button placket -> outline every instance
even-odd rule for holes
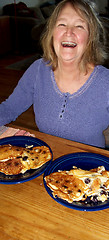
[[[61,110],[61,114],[60,112],[59,118],[62,119],[63,117],[63,113],[64,115],[65,111],[67,100],[67,95],[65,95],[63,104]]]

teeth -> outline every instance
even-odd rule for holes
[[[62,46],[65,47],[75,47],[77,44],[73,42],[62,42]]]

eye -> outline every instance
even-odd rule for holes
[[[63,23],[59,23],[58,26],[67,26]]]
[[[82,25],[78,25],[75,27],[82,29],[84,29],[84,26]]]

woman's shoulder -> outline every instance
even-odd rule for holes
[[[94,85],[96,85],[98,89],[104,89],[105,91],[109,91],[109,69],[104,66],[100,65],[97,65],[95,68],[94,73],[94,77],[96,84]]]
[[[37,59],[31,64],[27,70],[29,72],[31,72],[31,74],[36,74],[36,72],[42,74],[47,72],[50,71],[51,67],[52,66],[49,66],[48,62],[44,61],[44,59],[42,58],[38,58],[40,59]]]
[[[94,74],[96,81],[100,83],[101,82],[102,84],[102,82],[107,84],[108,83],[109,85],[109,69],[102,65],[97,65],[94,70]]]
[[[109,75],[109,69],[102,65],[98,65],[94,68],[96,68],[98,72],[99,73],[103,75],[106,75],[106,77],[108,73]]]
[[[48,61],[47,63],[43,58],[38,58],[40,59],[36,59],[31,65],[32,66],[39,66],[37,67],[41,66],[39,67],[45,67],[45,69],[48,65]]]

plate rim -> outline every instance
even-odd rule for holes
[[[87,206],[82,207],[78,205],[74,204],[71,204],[66,201],[61,199],[57,197],[55,199],[55,196],[54,198],[51,190],[46,184],[45,179],[44,179],[46,175],[52,173],[50,172],[54,172],[53,170],[57,167],[57,163],[59,166],[59,161],[61,161],[60,164],[62,164],[62,160],[68,161],[68,159],[66,158],[70,157],[72,158],[73,157],[77,158],[79,156],[80,158],[87,157],[87,156],[91,158],[95,157],[95,156],[100,160],[104,160],[106,164],[108,164],[109,166],[109,158],[103,155],[90,152],[75,152],[77,153],[72,153],[61,156],[60,157],[55,159],[52,163],[47,169],[44,173],[43,179],[44,185],[45,188],[50,197],[54,199],[55,201],[64,206],[74,210],[85,211],[96,211],[103,210],[109,208],[109,201],[102,205],[89,206],[85,207]]]
[[[19,141],[17,140],[21,141],[19,140],[24,141],[31,141],[29,142],[33,141],[35,143],[39,142],[38,143],[40,144],[35,146],[40,146],[44,145],[48,147],[49,147],[50,151],[52,155],[52,158],[46,163],[50,163],[46,165],[49,165],[42,170],[42,171],[37,174],[36,174],[31,177],[31,176],[24,179],[19,180],[21,179],[19,179],[17,182],[16,180],[10,181],[12,180],[8,181],[10,180],[1,181],[1,178],[0,180],[0,184],[4,184],[8,185],[15,184],[23,183],[34,179],[38,177],[44,173],[44,172],[51,163],[53,159],[53,153],[51,147],[44,141],[38,138],[30,136],[23,136],[21,135],[17,136],[10,136],[3,138],[0,139],[0,145],[9,144],[9,142],[14,141]],[[26,143],[25,144],[26,146]]]

